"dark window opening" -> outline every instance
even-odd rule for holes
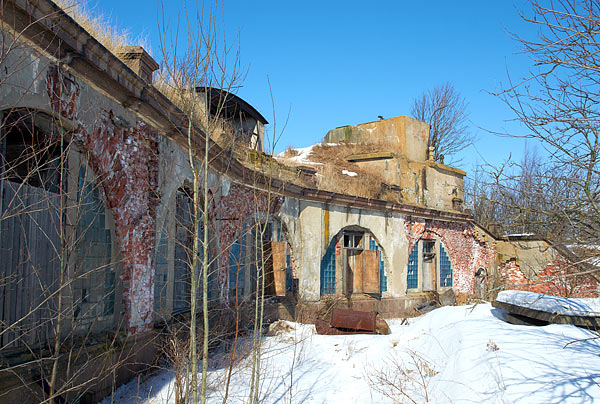
[[[193,244],[194,239],[193,222],[194,209],[192,192],[185,188],[181,188],[177,191],[176,198],[176,207],[175,218],[176,222],[175,235],[174,285],[173,298],[173,309],[175,312],[184,311],[190,308],[190,280]]]
[[[58,194],[60,189],[61,145],[60,138],[52,133],[52,123],[50,118],[40,113],[36,114],[32,112],[24,113],[14,112],[5,118],[4,135],[3,178],[13,182],[25,184]]]
[[[436,254],[435,253],[435,241],[425,240],[423,242],[423,261],[426,262],[432,262],[434,259]]]
[[[363,235],[364,234],[356,233],[344,233],[344,242],[343,244],[344,248],[355,249],[363,249],[362,243]]]

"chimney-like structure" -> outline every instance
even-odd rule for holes
[[[159,67],[158,63],[140,46],[128,46],[121,49],[118,54],[118,57],[134,72],[149,84],[152,84],[152,80],[153,72],[156,71]]]

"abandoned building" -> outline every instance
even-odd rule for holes
[[[152,342],[160,332],[160,324],[190,310],[189,253],[193,237],[193,174],[188,160],[187,117],[153,85],[153,73],[159,66],[141,47],[130,47],[115,55],[109,51],[50,0],[16,0],[3,2],[3,48],[0,63],[0,98],[2,105],[0,264],[0,402],[41,402],[51,366],[33,359],[48,355],[57,338],[67,346],[80,346],[76,359],[66,349],[58,372],[68,398],[81,393],[75,388],[102,372],[102,377],[84,386],[88,401],[97,399],[153,362],[157,348]],[[503,238],[477,225],[464,206],[463,171],[429,159],[427,124],[405,116],[331,130],[306,159],[294,159],[294,152],[275,158],[264,153],[266,119],[242,98],[218,88],[198,88],[194,93],[199,103],[214,113],[213,99],[227,99],[219,117],[235,142],[210,142],[207,197],[209,242],[204,251],[210,263],[208,296],[212,307],[228,307],[234,298],[249,300],[257,290],[257,267],[266,267],[267,291],[275,316],[294,317],[302,306],[310,314],[324,301],[335,299],[389,316],[405,315],[416,305],[452,289],[457,296],[486,296],[492,288],[509,287],[582,296],[597,296],[597,282],[586,276],[560,277],[573,266],[568,255],[545,240],[531,238]],[[204,153],[203,133],[196,127],[193,155],[200,160]],[[319,154],[337,159],[318,161]],[[105,349],[116,341],[119,349]]]

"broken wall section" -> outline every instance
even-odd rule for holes
[[[440,239],[444,245],[451,264],[453,280],[452,287],[456,293],[474,296],[478,291],[476,287],[476,275],[479,268],[483,268],[490,274],[494,269],[496,252],[494,243],[476,236],[474,232],[474,224],[467,222],[463,223],[449,222],[437,220],[426,220],[408,217],[405,224],[407,237],[410,251],[420,239]]]
[[[535,292],[539,293],[565,297],[591,298],[598,297],[598,281],[588,273],[580,274],[586,271],[545,240],[524,238],[520,240],[501,240],[497,242],[498,248],[497,261],[498,269],[497,276],[502,288]]]
[[[74,136],[93,171],[104,197],[107,207],[112,213],[122,261],[121,279],[122,289],[123,322],[127,332],[131,334],[150,329],[152,324],[153,282],[153,261],[155,210],[158,203],[158,174],[159,164],[158,133],[149,126],[118,105],[86,86],[83,81],[55,65],[49,65],[46,76],[47,94],[53,112],[73,122]],[[79,110],[81,105],[88,106],[82,115]]]

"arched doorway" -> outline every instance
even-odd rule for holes
[[[320,291],[322,295],[331,294],[341,295],[364,294],[381,296],[383,292],[387,292],[387,277],[385,267],[385,259],[383,250],[374,236],[369,230],[355,226],[345,228],[333,237],[321,261],[320,276]]]
[[[239,229],[236,236],[229,249],[229,296],[247,296],[257,291],[257,279],[264,272],[264,278],[265,295],[269,296],[282,297],[296,292],[297,279],[294,274],[293,267],[292,252],[286,236],[286,231],[283,225],[277,220],[270,219],[265,221],[260,221],[250,217]],[[263,280],[258,279],[260,286]]]
[[[407,268],[407,279],[406,283],[408,292],[420,292],[439,291],[453,286],[453,275],[451,263],[446,247],[441,239],[433,238],[421,238],[413,246],[409,256]]]

